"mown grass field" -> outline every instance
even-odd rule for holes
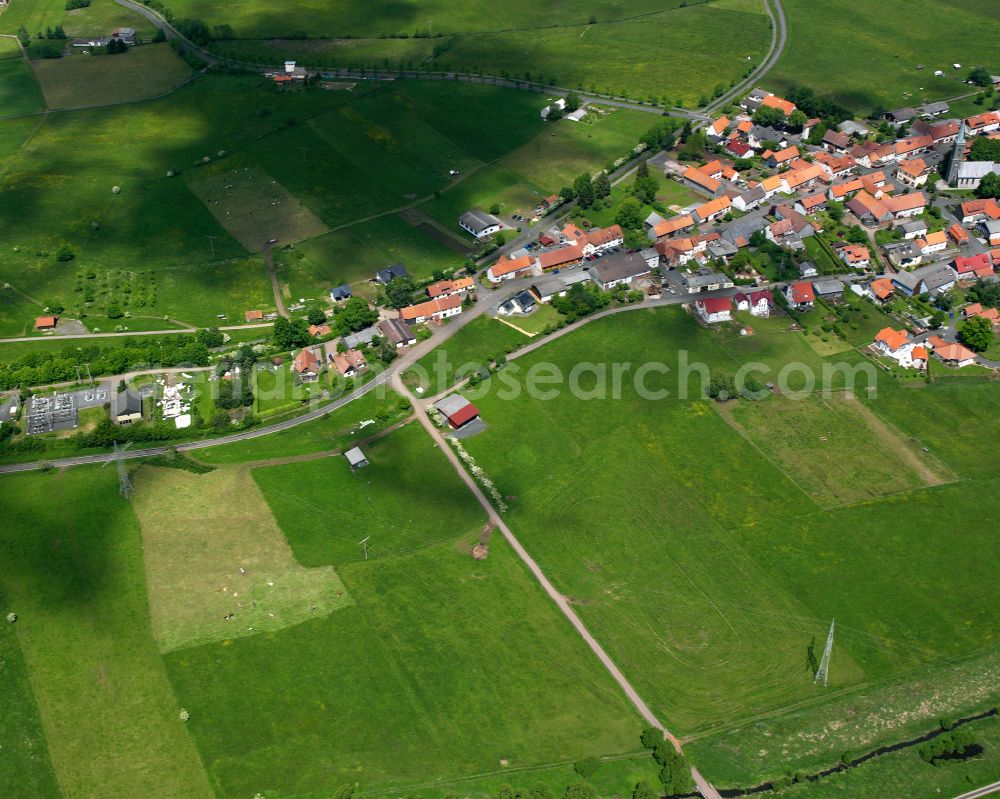
[[[754,440],[767,457],[728,426],[710,402],[695,399],[643,400],[626,378],[621,400],[575,398],[565,391],[555,399],[500,399],[497,388],[473,394],[489,429],[464,443],[511,505],[508,522],[657,713],[682,734],[709,734],[721,753],[726,729],[745,719],[748,727],[801,703],[819,706],[827,695],[875,684],[976,651],[993,651],[1000,640],[1000,620],[989,604],[976,599],[989,583],[990,518],[995,512],[992,485],[965,481],[927,489],[901,453],[905,448],[923,468],[940,467],[903,437],[873,441],[872,422],[849,415],[849,405],[813,416],[813,433],[821,427],[836,450],[825,475],[816,470],[832,455],[806,446],[811,429],[777,407],[737,408],[739,415],[763,413]],[[535,363],[550,362],[564,371],[582,361],[677,364],[676,351],[729,373],[749,358],[776,367],[793,360],[823,366],[798,334],[768,331],[746,338],[702,331],[676,310],[627,314],[602,320],[510,365],[520,376]],[[835,762],[841,753],[816,745],[807,752],[747,747],[735,768],[721,771],[722,754],[708,758],[707,769],[745,781],[791,768]],[[813,686],[810,647],[818,654],[833,616],[840,631],[828,690]],[[822,490],[841,502],[881,493],[893,486],[904,493],[825,511]],[[887,741],[900,704],[887,701],[872,726]],[[679,391],[675,370],[662,381],[650,377],[648,385]],[[814,502],[794,483],[805,479],[822,488]],[[948,697],[953,711],[972,697],[961,689]],[[933,452],[947,468],[963,473],[947,454]],[[837,723],[848,735],[856,723],[846,713]],[[594,390],[594,378],[582,377],[582,390]]]
[[[968,93],[969,88],[962,83],[971,68],[980,64],[995,73],[1000,64],[1000,57],[995,46],[1000,27],[995,4],[989,0],[863,0],[852,5],[848,16],[838,4],[818,4],[805,0],[782,0],[788,26],[788,43],[778,63],[765,79],[768,87],[777,93],[791,85],[806,85],[818,94],[829,95],[855,111],[866,114],[878,105],[895,108]],[[925,20],[939,20],[940,25],[914,23]],[[934,70],[945,70],[945,77],[933,77]],[[849,46],[851,56],[845,59],[843,46]],[[963,69],[953,70],[952,63],[960,63]],[[864,19],[864,24],[845,24]]]
[[[42,88],[48,107],[54,109],[70,109],[133,102],[162,95],[177,87],[190,77],[192,70],[174,51],[170,46],[164,43],[130,48],[126,53],[113,56],[73,54],[59,59],[40,59],[31,64]]]
[[[365,448],[370,466],[353,472],[342,457],[254,469],[254,476],[289,540],[297,561],[307,567],[334,566],[355,603],[330,615],[282,631],[181,651],[166,657],[178,697],[193,714],[190,728],[219,796],[242,796],[257,791],[296,796],[320,795],[349,780],[373,787],[494,771],[505,758],[513,765],[544,764],[599,752],[609,754],[633,749],[637,722],[623,698],[499,538],[491,539],[489,559],[477,562],[469,554],[481,534],[486,517],[419,425],[410,425]],[[368,561],[358,542],[370,535]],[[254,673],[252,693],[244,690],[249,673]]]
[[[137,474],[134,508],[141,528],[153,634],[163,652],[285,628],[332,613],[351,601],[331,566],[306,569],[297,562],[247,469],[235,467],[199,475],[179,469],[146,467]],[[239,496],[238,507],[234,508],[230,498]]]
[[[775,399],[759,402],[733,402],[722,409],[723,416],[765,457],[784,468],[790,479],[807,495],[822,507],[832,507],[910,490],[915,486],[932,485],[947,481],[951,476],[941,464],[927,465],[918,454],[919,450],[906,442],[896,431],[869,420],[855,401],[839,396],[831,399],[814,398],[804,402]],[[857,471],[856,463],[865,462],[865,470]]]
[[[110,469],[88,468],[68,472],[4,477],[4,493],[17,501],[5,503],[5,523],[0,534],[3,585],[8,604],[18,612],[17,631],[56,776],[63,795],[133,799],[137,796],[172,798],[213,796],[198,756],[185,727],[150,629],[139,527],[129,505],[117,495],[117,473]],[[44,789],[44,765],[38,764],[40,787]]]

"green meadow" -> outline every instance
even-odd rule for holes
[[[829,95],[857,113],[868,114],[876,105],[891,109],[967,94],[971,89],[963,83],[970,68],[982,65],[996,74],[1000,59],[995,43],[1000,33],[1000,20],[992,0],[862,0],[852,3],[848,14],[839,4],[811,2],[807,0],[782,0],[788,26],[788,43],[778,63],[763,81],[775,93],[792,85],[806,85],[821,95]],[[935,70],[945,71],[945,77],[934,77]],[[961,63],[962,69],[953,70],[952,63]]]
[[[954,448],[925,452],[911,440],[896,408],[902,398],[939,389],[910,390],[888,386],[866,404],[876,416],[834,394],[825,406],[815,397],[803,403],[775,397],[717,408],[695,391],[680,399],[677,372],[647,379],[647,385],[672,392],[662,402],[639,398],[628,373],[619,399],[602,399],[593,374],[577,374],[583,400],[564,391],[555,398],[508,397],[508,382],[542,361],[569,373],[578,362],[626,363],[664,362],[677,369],[678,352],[728,374],[751,358],[776,371],[790,360],[823,367],[801,335],[781,332],[776,318],[749,338],[702,330],[679,311],[632,312],[599,321],[511,364],[498,376],[469,394],[481,411],[488,430],[464,443],[510,505],[508,523],[653,708],[678,734],[697,737],[707,771],[745,783],[790,769],[831,765],[841,753],[820,745],[798,752],[744,748],[734,763],[724,737],[736,724],[752,725],[801,705],[824,706],[827,697],[871,687],[975,651],[992,653],[1000,641],[1000,618],[982,598],[990,582],[991,519],[998,511],[993,484],[966,481]],[[840,631],[828,690],[813,685],[812,673],[832,617]],[[951,714],[995,700],[995,693],[975,694],[957,679],[946,706]],[[876,743],[888,742],[900,704],[886,701],[878,712]],[[836,721],[837,729],[856,730],[847,712]],[[933,725],[934,717],[914,713],[911,719]]]
[[[255,76],[206,76],[162,99],[107,109],[62,113],[37,120],[0,120],[0,239],[11,245],[0,267],[0,278],[11,285],[0,298],[0,334],[22,334],[43,305],[56,301],[70,317],[86,314],[89,328],[110,329],[105,310],[114,303],[137,318],[167,316],[198,327],[241,319],[245,309],[274,307],[263,259],[248,254],[237,238],[269,226],[252,213],[269,214],[267,202],[207,206],[226,185],[225,176],[249,170],[275,181],[277,201],[300,206],[273,211],[281,244],[295,245],[292,229],[306,217],[314,220],[309,231],[331,230],[276,255],[276,267],[289,296],[313,297],[339,283],[362,281],[387,263],[405,262],[416,277],[461,264],[475,243],[457,228],[457,217],[473,205],[527,209],[584,170],[593,170],[630,149],[654,120],[640,112],[616,111],[592,124],[560,127],[553,138],[537,113],[542,99],[526,93],[485,86],[403,83],[345,93],[319,90],[279,92]],[[144,47],[118,59],[173,57],[170,51]],[[115,57],[100,56],[85,65],[111,63]],[[191,187],[216,187],[195,196]]]
[[[15,39],[0,39],[0,118],[34,113],[44,110],[45,104],[38,83],[26,61],[22,58]]]
[[[286,630],[172,653],[166,660],[178,697],[193,713],[191,731],[219,796],[267,795],[316,796],[350,780],[371,788],[490,772],[506,761],[515,766],[540,765],[590,754],[614,754],[634,749],[636,721],[624,698],[546,600],[530,576],[498,537],[491,538],[489,558],[476,562],[469,553],[482,534],[486,517],[422,429],[414,423],[364,447],[370,465],[354,472],[342,457],[255,468],[253,475],[300,563],[305,567],[334,566],[354,604]],[[369,537],[367,561],[359,541]]]
[[[231,24],[238,38],[213,45],[221,54],[258,63],[274,63],[291,56],[313,67],[425,69],[528,78],[562,86],[693,105],[719,85],[728,86],[762,57],[771,38],[762,2],[724,3],[644,0],[627,6],[617,0],[570,3],[563,0],[543,8],[520,0],[484,11],[481,3],[404,5],[382,6],[374,16],[357,1],[329,8],[299,1],[285,6],[279,15],[257,1],[223,8],[200,0],[180,0],[169,7],[210,21]],[[685,53],[664,68],[663,53]]]

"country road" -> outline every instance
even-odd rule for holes
[[[730,90],[708,104],[704,110],[706,114],[713,115],[716,110],[728,105],[731,101],[745,93],[767,72],[774,66],[782,53],[787,41],[787,23],[780,0],[763,0],[768,15],[771,21],[772,39],[768,52],[763,61],[752,73],[749,77],[740,82]]]
[[[86,340],[91,343],[96,339],[123,337],[152,336],[184,334],[192,334],[197,332],[199,328],[193,327],[184,327],[173,329],[133,331],[118,331],[95,333],[43,335],[0,338],[0,344],[51,341],[55,340],[74,341]],[[263,323],[251,323],[217,327],[221,332],[237,330],[259,329],[263,331],[272,329],[273,322],[265,322]]]
[[[397,392],[406,397],[412,402],[417,418],[482,507],[490,521],[502,534],[504,538],[531,573],[547,595],[570,623],[625,694],[636,710],[646,723],[663,731],[664,739],[670,741],[678,753],[682,751],[680,742],[658,719],[608,653],[586,627],[565,596],[560,593],[504,521],[439,430],[429,418],[426,406],[428,401],[414,397],[398,373],[393,376],[393,386]],[[704,799],[721,799],[718,793],[693,766],[690,773]]]

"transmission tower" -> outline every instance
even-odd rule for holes
[[[821,682],[826,687],[828,683],[828,672],[834,637],[835,627],[835,619],[831,621],[828,637],[822,658],[814,679],[814,685]]]
[[[132,497],[134,491],[132,483],[127,473],[124,462],[122,458],[122,450],[120,450],[116,442],[114,442],[114,459],[117,467],[119,479],[119,492],[122,497],[129,499]]]

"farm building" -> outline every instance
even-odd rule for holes
[[[58,323],[59,317],[57,316],[42,316],[35,319],[35,329],[40,331],[51,330],[55,329]]]
[[[377,327],[382,336],[391,344],[397,348],[405,347],[415,342],[416,338],[409,326],[399,319],[387,319],[380,322]]]
[[[479,409],[465,398],[457,394],[453,394],[435,403],[434,407],[444,416],[451,428],[457,430],[462,428],[471,422],[479,418]]]
[[[350,288],[347,284],[345,284],[331,289],[330,291],[331,301],[336,302],[348,299],[352,297],[352,292]]]
[[[358,447],[354,447],[346,452],[345,457],[353,470],[368,466],[368,462],[362,450]]]
[[[471,209],[465,213],[460,217],[458,222],[459,226],[477,238],[483,238],[493,234],[502,229],[503,225],[501,221],[494,216],[479,209]]]

